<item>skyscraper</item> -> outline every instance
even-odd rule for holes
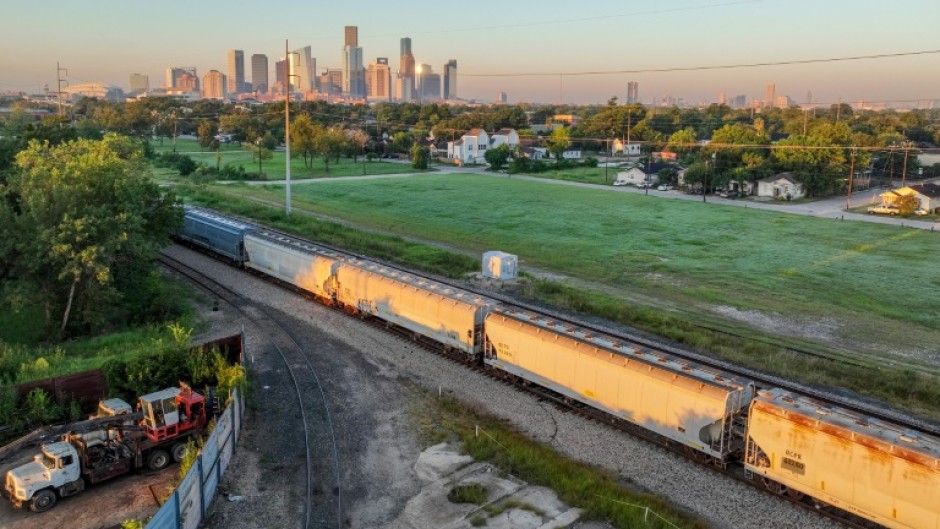
[[[251,58],[252,86],[253,90],[258,93],[267,93],[269,84],[268,77],[268,59],[266,55],[262,54],[254,54]]]
[[[192,73],[185,71],[179,74],[176,78],[176,85],[173,87],[185,92],[200,92],[200,87],[199,80],[195,73],[195,68]]]
[[[378,58],[369,65],[366,78],[368,91],[367,96],[370,99],[389,101],[391,98],[391,71],[389,67],[387,58]]]
[[[421,77],[422,82],[421,97],[422,101],[431,101],[441,99],[441,75],[437,73],[434,73],[430,65],[423,65],[423,69]]]
[[[344,47],[351,47],[353,48],[358,47],[358,26],[345,26],[344,43]]]
[[[345,26],[344,39],[344,44],[342,56],[343,72],[343,92],[347,97],[358,98],[362,98],[366,97],[366,75],[363,58],[363,52],[362,48],[358,46],[358,30],[357,26]]]
[[[149,92],[150,87],[149,84],[149,76],[142,74],[135,73],[130,75],[129,80],[130,88],[130,92],[135,93],[142,93]]]
[[[276,92],[283,95],[285,92],[290,90],[289,83],[287,89],[285,90],[284,86],[286,81],[287,69],[287,62],[285,58],[282,57],[275,61],[275,79],[270,85],[272,93]]]
[[[639,103],[638,88],[638,82],[630,81],[627,88],[627,104],[635,104]]]
[[[227,92],[227,80],[226,75],[217,70],[211,70],[203,76],[203,87],[204,85],[203,97],[210,99],[215,99],[222,100],[226,98]]]
[[[457,60],[452,59],[444,66],[443,83],[443,90],[442,97],[448,100],[457,99]]]
[[[245,84],[244,51],[242,50],[229,49],[227,55],[228,60],[227,77],[228,84],[227,89],[228,93],[235,95],[245,92],[244,82]]]
[[[397,98],[402,101],[409,101],[415,99],[417,95],[415,79],[416,72],[415,61],[412,51],[412,43],[411,38],[406,37],[401,39],[400,44],[401,55],[400,64],[396,86]]]
[[[290,82],[293,86],[295,91],[301,93],[314,90],[316,86],[314,75],[316,71],[316,60],[311,55],[311,46],[306,47],[295,50],[291,54],[289,58],[291,79]]]
[[[508,95],[505,91],[501,91],[497,93],[497,104],[507,104],[508,102]]]
[[[343,92],[346,96],[354,98],[360,98],[365,97],[365,72],[363,64],[363,52],[362,48],[356,47],[345,46],[343,50]]]
[[[420,100],[423,98],[424,90],[424,83],[425,75],[432,73],[431,66],[426,64],[421,64],[416,66],[415,73],[415,89],[416,99]]]
[[[772,107],[774,106],[776,97],[775,90],[775,83],[768,83],[766,86],[765,102],[765,106]]]
[[[186,74],[197,77],[196,68],[187,66],[188,67],[171,67],[166,70],[165,88],[178,88],[178,80],[181,75]]]

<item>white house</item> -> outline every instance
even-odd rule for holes
[[[447,143],[447,157],[457,164],[485,164],[485,154],[487,150],[502,145],[507,145],[513,149],[520,144],[518,134],[514,129],[508,128],[501,129],[491,136],[487,134],[485,130],[477,128],[469,131],[456,141]]]
[[[793,199],[801,198],[806,195],[802,184],[789,173],[782,173],[757,181],[758,187],[757,195],[760,197],[767,197]]]
[[[511,149],[520,144],[519,135],[513,128],[503,128],[493,134],[490,141],[490,148],[494,148],[506,143]]]
[[[626,156],[641,156],[641,142],[628,141],[619,138],[615,138],[611,143],[611,154],[622,154]]]
[[[636,185],[642,183],[653,185],[658,184],[660,180],[659,173],[667,168],[676,171],[679,183],[682,183],[686,169],[678,165],[661,163],[654,163],[646,165],[636,165],[624,171],[618,172],[614,184],[619,186],[626,185]]]
[[[544,147],[540,147],[533,146],[529,147],[523,147],[522,152],[523,156],[533,160],[542,160],[548,157],[548,150]]]
[[[480,128],[476,128],[469,131],[461,137],[461,139],[454,142],[448,142],[447,154],[449,158],[458,164],[480,164],[485,163],[485,153],[490,144],[490,138],[486,131]]]
[[[579,160],[582,156],[582,151],[580,147],[569,146],[571,147],[566,148],[562,155],[562,158],[568,160]]]

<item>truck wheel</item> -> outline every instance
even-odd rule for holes
[[[178,463],[182,461],[186,453],[187,445],[185,442],[179,442],[174,444],[171,450],[171,454],[174,461]]]
[[[147,458],[147,465],[149,469],[156,471],[167,467],[170,462],[170,455],[164,450],[158,449],[150,452]]]
[[[38,492],[34,495],[30,503],[30,510],[34,512],[45,512],[52,508],[57,503],[57,497],[54,491],[46,489]]]

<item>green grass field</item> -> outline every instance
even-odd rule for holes
[[[536,174],[521,174],[525,176],[534,176],[542,178],[554,179],[586,183],[603,185],[612,183],[616,180],[617,174],[623,168],[612,167],[608,168],[605,176],[605,168],[601,167],[593,168],[580,167],[560,170],[551,170]],[[549,166],[555,162],[549,161]]]
[[[413,173],[428,172],[413,169],[410,164],[373,161],[364,163],[361,157],[355,164],[351,158],[341,158],[339,163],[331,162],[328,173],[322,158],[316,158],[311,167],[305,167],[303,158],[293,158],[291,165],[292,178],[297,179],[386,174]],[[258,172],[258,163],[249,151],[232,144],[224,144],[220,147],[221,159],[221,167],[230,164],[243,166],[247,172],[255,174]],[[196,140],[178,138],[176,142],[176,152],[186,154],[198,163],[212,167],[216,167],[216,153],[212,151],[204,151]],[[262,162],[261,170],[268,180],[284,180],[286,169],[283,151],[275,152],[272,158]],[[165,139],[162,146],[157,142],[152,142],[153,149],[158,152],[172,152],[172,141]]]
[[[183,190],[194,201],[370,255],[375,255],[420,269],[454,276],[478,268],[477,258],[437,249],[418,251],[416,243],[312,219],[307,211],[349,220],[362,228],[440,242],[476,255],[495,248],[519,254],[523,270],[533,267],[568,277],[563,282],[524,278],[519,291],[527,299],[637,327],[726,360],[811,384],[841,386],[934,418],[940,417],[940,362],[935,345],[940,339],[940,315],[934,308],[940,281],[934,270],[940,253],[938,233],[858,222],[845,222],[764,211],[475,175],[430,175],[419,178],[378,181],[327,182],[294,188],[295,215],[287,219],[280,208],[260,201],[282,202],[283,186],[214,186]],[[788,347],[811,352],[821,358],[794,353]]]
[[[936,233],[863,223],[844,222],[708,204],[469,175],[439,176],[390,181],[340,182],[295,188],[295,206],[353,221],[358,224],[460,246],[475,252],[496,249],[518,254],[529,265],[608,285],[611,289],[639,292],[693,311],[726,306],[738,311],[759,311],[770,318],[777,312],[793,322],[825,323],[825,331],[861,347],[874,340],[901,352],[924,350],[940,336],[940,311],[932,310],[940,284],[935,266],[940,256],[940,240]],[[281,186],[260,189],[230,189],[234,193],[276,199],[284,192]]]

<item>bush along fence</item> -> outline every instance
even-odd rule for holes
[[[243,393],[236,388],[232,392],[232,397],[222,414],[218,417],[215,428],[207,439],[198,456],[176,489],[169,498],[147,524],[144,529],[196,529],[205,517],[221,478],[229,464],[239,437],[244,411]]]

